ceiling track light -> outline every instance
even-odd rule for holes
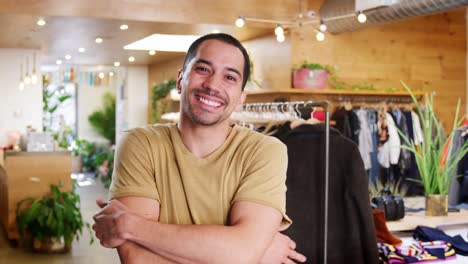
[[[42,17],[38,19],[37,24],[38,26],[42,26],[41,27],[46,25],[46,22]]]

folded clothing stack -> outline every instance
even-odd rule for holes
[[[456,258],[456,254],[450,243],[443,241],[438,241],[424,242],[420,241],[414,243],[409,246],[395,246],[383,243],[378,243],[379,254],[381,261],[382,259],[385,263],[394,264],[415,263],[438,260],[452,259]]]
[[[463,236],[457,235],[452,237],[448,235],[441,230],[425,226],[418,226],[414,232],[413,236],[415,240],[424,241],[442,240],[448,242],[452,245],[456,252],[456,253],[464,256],[468,256],[468,243],[461,237]]]

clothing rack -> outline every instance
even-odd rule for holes
[[[272,113],[277,110],[280,111],[289,111],[294,110],[295,113],[299,113],[298,108],[317,107],[322,107],[325,112],[325,148],[324,152],[325,160],[325,170],[324,174],[325,180],[325,187],[324,194],[325,192],[324,207],[324,240],[323,238],[324,246],[324,254],[323,263],[327,264],[328,233],[328,219],[329,179],[329,160],[330,138],[330,105],[329,101],[321,101],[313,102],[315,101],[283,102],[278,102],[256,103],[244,104],[241,108],[245,111],[263,111]]]

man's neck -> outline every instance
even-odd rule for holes
[[[196,124],[188,120],[181,119],[177,125],[177,126],[181,139],[183,143],[192,154],[200,158],[205,157],[212,153],[222,145],[226,140],[231,130],[228,122],[223,122],[219,124],[208,126],[204,126]]]

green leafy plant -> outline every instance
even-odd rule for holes
[[[429,97],[426,93],[424,100],[424,109],[412,92],[411,88],[402,82],[403,86],[409,93],[413,101],[416,106],[416,110],[421,119],[421,124],[423,132],[423,142],[421,146],[417,146],[405,136],[402,132],[397,130],[404,142],[402,147],[412,152],[415,156],[416,162],[421,179],[414,181],[422,183],[426,195],[437,194],[447,194],[456,169],[459,162],[468,151],[468,141],[463,145],[458,152],[452,154],[453,142],[453,137],[456,130],[462,123],[463,118],[459,118],[460,100],[458,100],[452,130],[447,137],[442,134],[442,125],[435,115],[434,106],[434,99],[432,93]],[[444,156],[444,146],[448,146],[446,154]]]
[[[332,73],[333,71],[332,67],[328,65],[324,65],[315,63],[309,63],[305,61],[303,64],[298,67],[295,68],[296,70],[301,69],[305,69],[320,70],[324,70],[328,72],[328,73]]]
[[[72,96],[67,94],[61,95],[57,97],[56,102],[53,102],[55,97],[56,97],[56,91],[49,91],[48,86],[49,82],[47,80],[45,81],[44,82],[44,87],[42,95],[43,103],[43,110],[44,114],[43,123],[43,127],[44,131],[49,131],[51,126],[52,126],[53,116],[54,113],[60,106],[62,104],[69,99],[73,97]]]
[[[71,149],[72,155],[76,157],[77,156],[81,156],[82,162],[83,162],[83,166],[86,171],[94,171],[96,168],[94,160],[94,156],[96,152],[97,149],[94,143],[88,141],[83,139],[80,140],[75,140],[73,144],[72,142]]]
[[[369,192],[372,198],[373,197],[377,197],[381,195],[384,189],[388,190],[391,194],[395,195],[399,195],[403,197],[406,196],[407,190],[407,186],[402,185],[401,178],[400,180],[394,181],[387,181],[385,185],[380,181],[379,180],[374,183],[370,183],[369,186]]]
[[[175,88],[176,88],[176,80],[172,79],[173,80],[166,81],[162,83],[153,86],[152,89],[152,122],[155,123],[157,122],[160,116],[160,112],[164,113],[166,105],[161,105],[161,109],[158,109],[158,101],[166,97],[170,91],[171,90]]]
[[[18,229],[21,236],[28,232],[32,237],[41,241],[52,238],[63,239],[67,248],[69,248],[74,238],[78,240],[84,226],[88,230],[91,236],[90,241],[90,245],[94,241],[89,223],[83,221],[80,209],[80,197],[73,192],[67,192],[61,191],[57,185],[50,185],[51,195],[39,199],[29,198],[21,200],[17,205],[16,212],[17,217],[16,220]]]
[[[103,94],[103,108],[92,113],[88,118],[91,125],[95,131],[108,140],[109,140],[112,145],[115,144],[116,122],[116,100],[115,96],[109,93]]]

